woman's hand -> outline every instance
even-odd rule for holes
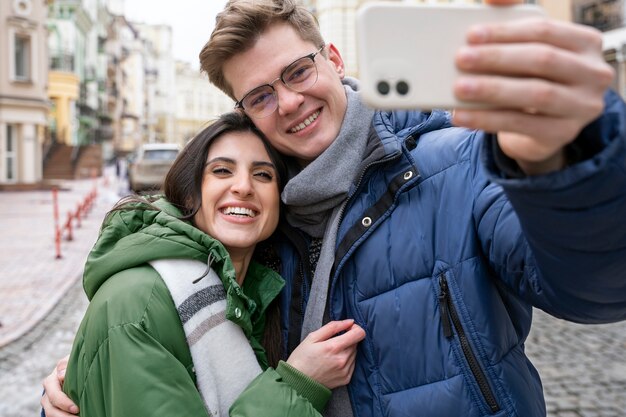
[[[78,413],[79,409],[62,390],[65,374],[69,357],[69,355],[59,361],[53,371],[43,380],[42,384],[45,392],[41,399],[41,405],[44,410],[47,417],[72,417]]]
[[[365,332],[360,326],[356,325],[352,319],[330,322],[319,329],[309,334],[293,352],[286,362],[306,375],[330,389],[345,385],[350,381],[354,368],[357,344],[365,337]]]

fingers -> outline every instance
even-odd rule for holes
[[[62,386],[64,381],[66,368],[69,361],[69,355],[66,355],[66,356],[57,362],[56,368],[55,368],[58,380],[59,380],[60,386]]]
[[[590,50],[597,50],[602,48],[602,36],[600,32],[587,26],[579,25],[573,25],[569,23],[554,20],[531,18],[533,19],[520,19],[503,23],[493,23],[473,26],[468,32],[467,38],[468,44],[505,43],[515,43],[528,42],[545,43],[560,48],[578,52],[582,52]]]
[[[312,339],[310,340],[314,342],[321,341],[329,339],[339,333],[343,331],[347,330],[353,325],[354,321],[353,319],[347,319],[340,321],[332,321],[323,326],[319,329],[311,333],[306,337]]]
[[[461,73],[454,85],[455,95],[464,102],[481,104],[484,109],[456,111],[452,119],[456,125],[498,133],[502,151],[520,164],[550,167],[560,165],[549,161],[559,161],[564,146],[576,138],[582,129],[601,114],[604,108],[604,94],[614,78],[614,70],[603,60],[601,35],[598,31],[579,25],[545,19],[526,19],[516,21],[478,25],[468,31],[468,45],[457,52],[456,64]]]
[[[41,400],[41,404],[45,411],[47,417],[65,417],[79,413],[79,409],[62,390],[62,384],[64,380],[66,365],[67,367],[67,357],[60,360],[53,372],[44,379],[42,383],[45,393]]]
[[[309,334],[291,354],[287,360],[287,363],[315,380],[331,389],[345,384],[349,381],[353,371],[358,343],[365,337],[365,331],[359,326],[355,324],[353,319],[339,321],[335,321],[328,323],[316,331]]]
[[[350,329],[346,332],[333,338],[332,341],[334,342],[337,349],[345,349],[352,348],[356,349],[356,344],[365,338],[365,332],[358,324],[353,324]]]
[[[475,76],[460,77],[455,83],[454,88],[455,93],[460,100],[488,103],[489,107],[515,109],[520,110],[531,115],[552,116],[559,117],[595,119],[602,111],[604,106],[603,95],[599,94],[583,94],[581,89],[574,88],[558,83],[554,83],[537,78],[519,79],[499,77]],[[480,126],[485,130],[496,127],[500,130],[507,126]],[[586,90],[594,87],[585,87]]]
[[[351,348],[355,348],[356,344],[365,338],[365,332],[361,327],[354,323],[354,319],[349,319],[347,320],[330,322],[308,336],[312,342],[325,342],[330,350],[337,352]],[[344,331],[346,332],[338,335],[338,333]]]
[[[546,44],[536,43],[517,43],[508,45],[490,44],[461,48],[456,55],[456,65],[462,72],[477,74],[486,73],[513,76],[537,77],[569,85],[576,83],[582,79],[586,79],[593,84],[605,87],[612,81],[613,75],[609,66],[599,59],[589,59],[586,55]]]
[[[45,412],[46,417],[75,417],[76,413],[72,414],[65,411],[59,408],[56,408],[50,401],[49,397],[45,393],[41,399],[40,403],[42,407]]]

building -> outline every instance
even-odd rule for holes
[[[49,86],[49,95],[53,105],[51,116],[51,132],[56,142],[69,146],[76,146],[91,143],[94,137],[97,126],[96,112],[97,104],[97,82],[95,76],[95,70],[97,41],[94,37],[97,9],[95,0],[55,0],[50,3],[48,26],[49,33],[48,40],[50,59]]]
[[[572,0],[573,20],[579,23],[591,26],[603,31],[607,31],[617,29],[624,26],[624,0]]]
[[[573,11],[572,0],[561,0],[557,1],[551,0],[539,0],[534,2],[537,3],[543,7],[549,16],[561,20],[568,21],[572,21]]]
[[[167,142],[174,141],[175,116],[171,109],[171,103],[175,102],[176,88],[176,67],[173,55],[172,34],[172,27],[165,25],[152,25],[141,23],[131,23],[138,31],[141,38],[150,43],[152,53],[151,66],[148,72],[152,77],[149,81],[154,90],[153,103],[148,121],[151,130],[149,135],[148,142]]]
[[[616,76],[614,79],[612,87],[622,95],[626,99],[626,7],[623,0],[574,0],[574,19],[578,22],[592,26],[604,32],[604,40],[603,45],[605,60],[614,68]]]
[[[118,63],[121,77],[119,86],[120,112],[117,116],[120,131],[115,144],[115,149],[118,154],[125,154],[133,151],[145,142],[147,123],[145,110],[146,98],[146,56],[149,52],[144,49],[145,45],[134,26],[122,16],[117,16],[116,20],[119,37],[120,57]]]
[[[0,1],[0,43],[4,52],[0,63],[0,187],[6,188],[35,185],[42,181],[42,171],[43,149],[49,105],[46,91],[48,79],[46,38],[47,0],[15,0],[11,1]]]
[[[189,63],[177,61],[176,66],[176,108],[175,139],[170,142],[184,144],[211,121],[216,119],[222,113],[233,110],[234,102],[216,87],[208,81],[208,78],[197,69],[193,69]]]

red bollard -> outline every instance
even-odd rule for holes
[[[74,216],[76,219],[76,223],[77,221],[76,227],[79,228],[81,227],[81,218],[82,212],[81,214],[82,207],[80,203],[79,202]]]
[[[55,246],[56,254],[55,259],[62,259],[61,250],[61,233],[59,227],[59,221],[58,198],[58,191],[56,187],[52,187],[53,207],[54,224],[55,234]]]
[[[67,238],[68,241],[72,241],[73,240],[72,225],[72,215],[71,211],[68,211],[68,217],[66,222],[65,227],[66,228],[68,233]]]
[[[89,193],[85,198],[83,202],[83,213],[84,211],[83,217],[86,217],[89,212],[90,212],[91,206],[91,195],[93,194]]]
[[[55,231],[55,244],[56,254],[55,258],[57,259],[61,259],[62,258],[61,251],[61,232],[59,228],[58,227]]]

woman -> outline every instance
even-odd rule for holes
[[[84,285],[90,304],[77,334],[67,368],[64,390],[79,405],[82,416],[204,416],[229,415],[319,415],[330,395],[329,389],[347,383],[352,372],[356,346],[365,334],[352,321],[332,322],[304,341],[285,362],[279,361],[282,343],[275,299],[285,283],[278,274],[253,260],[262,253],[265,259],[271,258],[271,251],[257,245],[271,237],[279,221],[279,199],[284,173],[280,160],[247,118],[236,112],[224,116],[200,133],[180,154],[166,178],[164,187],[166,199],[147,200],[136,197],[124,200],[109,213],[85,266]]]

